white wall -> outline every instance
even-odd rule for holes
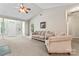
[[[34,24],[34,28],[36,32],[37,31],[44,30],[40,28],[40,22],[46,21],[44,22],[46,22],[46,26],[47,28],[45,29],[52,31],[56,33],[65,32],[66,32],[66,20],[65,15],[66,17],[65,12],[68,7],[69,6],[60,6],[62,7],[58,7],[47,9],[46,9],[41,12],[42,16],[40,16],[40,13],[35,17],[32,19],[31,18],[30,25],[31,26],[31,24]],[[30,34],[31,32],[31,28],[30,29]]]

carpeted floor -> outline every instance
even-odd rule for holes
[[[11,53],[6,55],[11,56],[48,56],[48,55],[44,42],[39,41],[35,40],[23,39],[18,39],[14,40],[16,39],[12,40],[14,39],[9,40],[11,39],[7,40],[8,42],[8,44],[11,50]]]
[[[37,40],[23,39],[6,39],[7,42],[10,48],[11,52],[12,53],[10,53],[5,56],[68,56],[68,54],[53,54],[49,55],[47,52],[47,50],[45,46],[44,42],[39,41]],[[73,39],[72,42],[73,54],[72,52],[71,56],[78,56],[79,54],[79,40],[77,39]]]

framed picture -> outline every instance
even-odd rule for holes
[[[40,22],[40,28],[45,29],[46,27],[46,22]]]

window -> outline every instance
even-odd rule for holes
[[[23,21],[16,20],[3,18],[0,18],[0,32],[1,36],[2,34],[6,36],[14,36],[25,35],[24,32],[25,32],[24,25],[25,27],[25,22]]]

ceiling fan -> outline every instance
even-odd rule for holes
[[[31,9],[27,7],[22,3],[20,4],[18,9],[20,10],[17,10],[21,13],[28,13]]]

